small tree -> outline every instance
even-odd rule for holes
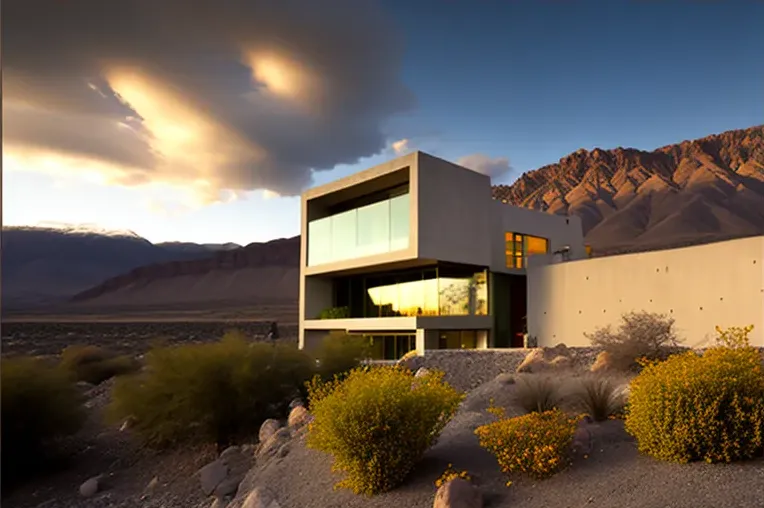
[[[663,314],[641,311],[625,313],[621,317],[621,323],[615,332],[610,325],[600,328],[589,334],[585,334],[592,344],[605,350],[610,356],[615,367],[624,370],[633,370],[638,368],[637,359],[644,358],[651,360],[666,359],[670,348],[678,347],[678,339],[674,328],[675,320]]]

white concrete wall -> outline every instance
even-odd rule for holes
[[[755,325],[751,337],[753,346],[764,346],[764,237],[754,237],[685,248],[590,259],[538,266],[534,263],[528,268],[528,320],[529,334],[537,336],[540,346],[548,346],[563,342],[570,346],[582,346],[590,344],[583,334],[608,324],[617,325],[623,312],[642,310],[667,314],[675,319],[677,331],[686,346],[711,345],[716,335],[715,327]]]
[[[569,217],[536,211],[504,204],[498,201],[492,200],[490,204],[491,243],[491,270],[510,273],[514,271],[506,268],[505,232],[513,232],[541,237],[549,239],[551,252],[557,251],[565,246],[570,246],[570,259],[581,259],[586,258],[586,254],[580,217],[574,216]]]
[[[418,206],[418,257],[424,259],[432,259],[485,266],[490,265],[491,247],[489,207],[492,203],[490,178],[481,174],[424,153],[419,153],[418,168],[417,202]]]

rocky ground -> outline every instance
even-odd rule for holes
[[[220,339],[227,331],[237,330],[252,338],[263,338],[269,332],[271,321],[208,321],[200,322],[178,321],[120,322],[103,321],[83,322],[3,322],[2,327],[2,355],[57,355],[68,345],[97,345],[122,354],[140,355],[150,348],[152,340],[163,339],[172,344],[209,342]],[[293,324],[279,324],[279,333],[284,341],[296,341],[297,327]]]
[[[230,449],[219,455],[211,448],[191,448],[162,453],[141,449],[128,429],[103,425],[100,412],[109,399],[110,381],[94,388],[84,387],[90,412],[89,423],[68,446],[77,452],[69,468],[17,489],[3,500],[3,506],[13,508],[56,507],[173,508],[187,507],[278,508],[432,507],[436,492],[435,481],[449,465],[469,471],[486,507],[518,506],[526,508],[603,506],[625,508],[660,507],[715,508],[719,506],[760,507],[764,488],[764,459],[734,465],[668,464],[640,455],[620,420],[583,424],[576,437],[577,452],[572,467],[549,480],[535,481],[522,477],[512,478],[512,486],[506,487],[507,478],[500,473],[494,457],[479,447],[473,429],[492,420],[486,409],[492,401],[514,414],[521,412],[514,405],[516,370],[548,368],[558,356],[559,349],[546,357],[537,354],[531,362],[506,358],[509,367],[471,389],[457,414],[405,484],[396,490],[373,498],[360,497],[344,490],[332,489],[339,477],[331,471],[331,458],[305,446],[307,410],[294,410],[287,422],[269,421],[251,443]],[[587,368],[575,361],[563,366],[559,360],[553,373],[564,385],[584,373]],[[480,369],[481,357],[474,363],[454,364]],[[579,360],[592,357],[590,353],[579,352]],[[456,370],[448,375],[455,380],[459,376]],[[479,382],[472,376],[465,385]],[[455,361],[452,355],[440,365]]]

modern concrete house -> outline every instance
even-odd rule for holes
[[[378,359],[396,359],[412,349],[425,350],[455,348],[522,347],[527,309],[526,266],[530,257],[542,255],[575,260],[587,257],[579,219],[517,208],[492,199],[490,177],[421,152],[416,152],[305,192],[302,196],[301,257],[299,341],[302,348],[312,348],[334,330],[367,336]]]

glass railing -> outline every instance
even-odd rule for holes
[[[308,224],[308,265],[312,266],[358,258],[405,249],[409,247],[409,226],[410,218],[409,211],[410,203],[408,193],[386,200],[313,221]]]

